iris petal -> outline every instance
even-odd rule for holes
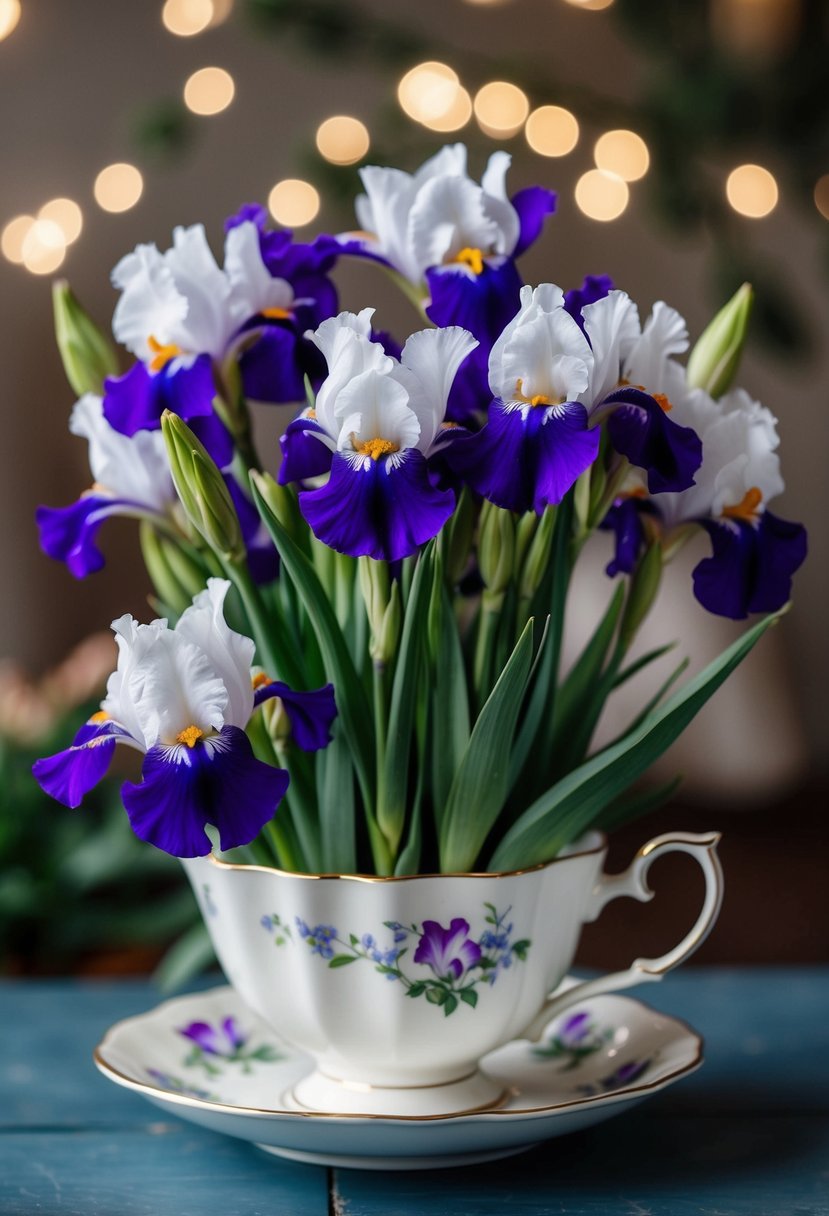
[[[711,538],[713,554],[699,563],[693,573],[694,596],[709,612],[735,619],[744,619],[749,613],[777,611],[790,599],[792,577],[804,560],[807,552],[807,535],[802,525],[783,520],[766,511],[756,524],[740,520],[716,521],[700,521]]]
[[[38,507],[35,518],[39,529],[41,549],[51,558],[64,562],[75,578],[83,578],[101,569],[106,562],[96,543],[97,533],[104,521],[113,516],[139,513],[150,515],[148,509],[140,504],[96,494],[87,494],[68,506],[62,508]]]
[[[301,415],[289,424],[280,440],[282,458],[278,478],[280,484],[304,481],[328,472],[331,466],[332,453],[327,444],[314,437],[313,431],[324,436],[325,431],[316,420]]]
[[[517,244],[512,252],[512,257],[518,257],[539,238],[547,216],[555,213],[557,197],[555,192],[539,186],[532,186],[524,189],[516,193],[511,200],[512,206],[518,214],[520,225],[520,233]]]
[[[210,852],[211,844],[204,830],[207,823],[217,827],[223,851],[249,843],[270,819],[289,785],[288,773],[255,759],[248,736],[237,727],[224,727],[219,736],[189,747],[154,746],[147,752],[142,770],[142,780],[139,784],[125,783],[122,790],[124,805],[136,836],[177,857],[203,856]]]
[[[694,476],[703,461],[702,443],[694,429],[675,424],[652,396],[635,388],[623,388],[608,396],[598,408],[614,407],[607,421],[608,435],[615,450],[627,457],[633,465],[645,469],[648,474],[648,487],[651,493],[680,492],[694,485]]]
[[[544,407],[508,408],[501,402],[492,402],[487,425],[477,434],[454,443],[445,453],[446,462],[478,493],[500,507],[517,512],[534,511],[541,515],[547,506],[558,504],[584,470],[596,459],[599,446],[599,428],[588,430],[586,409],[578,403],[567,403],[552,410]]]
[[[113,722],[108,721],[100,724],[86,724],[77,732],[72,746],[52,756],[37,760],[32,767],[33,775],[43,790],[62,804],[72,808],[78,807],[87,793],[107,774],[113,755],[115,744],[119,737],[131,741],[130,737],[124,729]]]
[[[120,377],[109,377],[105,382],[103,414],[111,426],[124,435],[130,436],[141,430],[158,429],[162,413],[167,409],[188,421],[193,417],[211,415],[215,388],[209,355],[201,355],[190,364],[180,365],[175,359],[158,373],[150,373],[143,363],[138,362]]]
[[[504,259],[498,264],[486,262],[481,275],[470,275],[467,271],[448,268],[429,270],[426,276],[432,300],[426,310],[427,316],[439,327],[457,325],[469,331],[480,344],[464,361],[461,372],[456,376],[450,393],[446,415],[449,420],[464,423],[468,422],[476,412],[485,411],[492,396],[488,383],[488,360],[493,344],[518,311],[520,304],[521,279],[512,259]]]
[[[408,449],[396,463],[390,457],[356,462],[338,453],[333,456],[329,481],[321,489],[301,492],[299,498],[301,511],[317,537],[334,550],[354,556],[370,556],[378,560],[394,561],[409,555],[437,534],[453,511],[455,499],[451,491],[438,489],[431,482],[425,457],[417,449]]]
[[[329,684],[319,689],[310,691],[294,691],[278,680],[257,689],[255,696],[256,707],[271,698],[277,697],[281,699],[290,723],[294,739],[304,751],[313,751],[325,748],[331,740],[330,728],[337,714],[333,685]]]
[[[615,538],[615,552],[613,558],[606,568],[606,572],[609,577],[614,577],[620,573],[629,574],[634,570],[645,543],[645,532],[643,524],[643,512],[654,510],[647,502],[637,498],[630,497],[618,501],[611,507],[600,526],[602,530],[613,531]]]

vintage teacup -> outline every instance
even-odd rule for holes
[[[514,1038],[538,1038],[553,1015],[587,997],[658,979],[689,956],[704,941],[716,918],[722,898],[722,873],[715,849],[719,835],[668,834],[647,842],[624,874],[604,875],[606,840],[592,832],[547,864],[518,872],[388,878],[354,875],[305,875],[227,863],[213,856],[184,861],[225,975],[244,1001],[290,1043],[310,1053],[317,1066],[287,1095],[274,1095],[274,1101],[324,1113],[416,1116],[458,1114],[496,1106],[507,1097],[478,1065],[484,1055]],[[637,959],[627,970],[592,979],[551,996],[569,970],[583,924],[594,920],[609,901],[623,894],[644,901],[653,896],[645,878],[652,861],[671,850],[688,853],[701,864],[706,884],[703,908],[693,928],[674,949],[657,959]]]

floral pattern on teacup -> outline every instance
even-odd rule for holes
[[[565,1018],[556,1028],[555,1032],[543,1046],[533,1048],[533,1055],[544,1059],[564,1061],[559,1071],[570,1071],[576,1068],[587,1058],[602,1048],[615,1035],[612,1027],[599,1028],[592,1020],[592,1015],[586,1011],[578,1011]]]
[[[627,1062],[619,1066],[611,1073],[601,1078],[595,1083],[586,1083],[578,1085],[578,1091],[586,1097],[592,1097],[626,1087],[639,1079],[654,1062],[653,1057],[643,1060],[635,1060]]]
[[[190,1041],[193,1047],[182,1063],[184,1068],[201,1067],[210,1077],[222,1075],[223,1069],[222,1064],[240,1064],[242,1073],[251,1073],[253,1062],[272,1063],[285,1058],[273,1044],[262,1043],[254,1047],[250,1041],[250,1035],[240,1029],[235,1018],[230,1015],[215,1026],[208,1022],[194,1021],[176,1030],[178,1034]]]
[[[469,922],[462,917],[451,918],[447,927],[434,919],[408,925],[393,921],[383,922],[387,936],[381,941],[371,933],[340,935],[336,927],[329,924],[310,925],[300,917],[293,919],[299,940],[293,936],[290,924],[278,914],[262,916],[260,922],[267,931],[273,932],[276,946],[303,943],[311,952],[327,962],[329,968],[339,968],[361,961],[373,962],[375,970],[389,981],[399,983],[409,998],[424,998],[450,1016],[462,1003],[474,1009],[478,1002],[480,985],[493,986],[501,972],[526,959],[531,940],[524,938],[513,941],[514,926],[508,919],[510,908],[500,914],[494,905],[487,903],[484,921],[487,926],[476,938],[472,936]],[[402,968],[405,955],[410,955],[413,966],[428,968],[429,974]]]
[[[145,1068],[146,1074],[161,1088],[171,1093],[207,1101],[218,1101],[217,1096],[209,1091],[192,1085],[178,1077],[165,1071],[152,1068]]]

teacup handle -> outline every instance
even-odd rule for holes
[[[654,893],[647,883],[648,870],[656,859],[670,852],[684,852],[693,857],[701,867],[705,878],[705,894],[702,909],[693,927],[673,949],[656,958],[637,958],[627,970],[611,973],[575,985],[548,997],[542,1009],[522,1036],[533,1041],[539,1038],[552,1017],[568,1007],[594,996],[627,988],[640,983],[660,980],[662,976],[691,956],[707,937],[719,913],[723,895],[723,873],[716,849],[721,834],[714,832],[705,834],[671,833],[653,838],[640,849],[628,869],[617,875],[602,874],[593,892],[585,921],[595,920],[608,902],[620,896],[629,896],[643,902],[652,900]]]

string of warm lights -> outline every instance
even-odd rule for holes
[[[474,119],[483,134],[496,141],[510,140],[522,132],[530,149],[541,157],[562,158],[575,151],[581,138],[581,125],[575,113],[561,105],[543,104],[533,108],[525,90],[504,79],[488,81],[471,94],[451,65],[430,59],[407,69],[397,84],[397,98],[402,111],[414,122],[441,135],[459,132]],[[615,220],[625,212],[630,200],[630,186],[648,174],[651,156],[644,138],[632,130],[618,129],[603,132],[593,145],[593,166],[579,176],[572,191],[577,206],[585,216],[600,223]],[[57,270],[84,227],[82,210],[74,200],[57,197],[32,214],[14,216],[0,232],[0,248],[7,259],[35,274],[49,274]],[[778,183],[769,169],[755,163],[733,167],[724,184],[724,197],[733,211],[746,218],[761,219],[772,213],[779,199]],[[320,156],[331,165],[355,165],[366,158],[372,141],[366,123],[351,115],[338,114],[325,119],[317,128],[315,143]],[[191,113],[206,117],[221,113],[233,102],[236,86],[230,72],[216,65],[193,71],[183,86],[183,103]],[[178,37],[192,37],[221,23],[230,15],[234,0],[165,0],[160,15],[166,31]],[[312,222],[320,211],[320,194],[312,183],[297,177],[278,181],[267,196],[271,216],[282,225],[299,228]],[[104,167],[95,178],[92,195],[102,211],[124,213],[138,203],[145,187],[140,169],[126,161]],[[0,41],[14,31],[21,17],[21,0],[0,0]],[[829,177],[827,173],[815,185],[814,200],[818,212],[829,220]],[[572,7],[595,12],[608,8],[614,0],[563,0]],[[472,5],[498,5],[509,0],[464,0]]]
[[[35,214],[21,214],[8,221],[0,233],[0,250],[8,261],[36,275],[51,275],[63,264],[69,247],[80,238],[84,222],[81,206],[73,198],[54,198],[39,208]],[[114,214],[126,212],[138,203],[144,193],[144,178],[139,168],[132,163],[121,161],[107,165],[98,172],[92,185],[92,196],[101,210]],[[164,27],[175,36],[189,37],[220,24],[232,12],[233,0],[166,0],[160,13]],[[183,87],[184,105],[198,116],[212,116],[225,110],[233,101],[236,83],[224,68],[209,66],[192,73]],[[0,0],[0,42],[14,31],[22,14],[21,0]]]

